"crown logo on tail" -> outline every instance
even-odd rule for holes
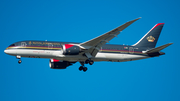
[[[147,37],[148,42],[154,42],[155,38],[152,36],[148,36],[150,37]]]

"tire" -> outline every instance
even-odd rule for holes
[[[83,70],[85,73],[87,71],[87,67],[84,67]]]
[[[18,62],[20,65],[22,61],[20,60]]]
[[[85,64],[88,64],[90,61],[87,59],[85,62]]]
[[[79,69],[80,71],[83,70],[83,66],[80,66]]]
[[[91,60],[89,63],[91,65],[93,65],[94,61]]]

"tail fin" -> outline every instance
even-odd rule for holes
[[[159,23],[157,24],[146,34],[135,44],[133,46],[141,47],[154,48],[155,48],[157,42],[160,34],[163,27],[164,23]]]

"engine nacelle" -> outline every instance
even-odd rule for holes
[[[52,59],[51,59],[49,63],[50,68],[53,69],[66,69],[66,68],[74,63],[76,62],[73,62],[63,61]]]
[[[63,54],[66,55],[78,55],[79,54],[81,50],[79,46],[71,45],[73,44],[64,44],[63,47]]]

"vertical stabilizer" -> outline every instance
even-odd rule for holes
[[[132,46],[143,47],[150,48],[154,48],[155,47],[157,42],[162,29],[164,25],[164,23],[159,23],[157,24],[146,34],[135,44]]]

